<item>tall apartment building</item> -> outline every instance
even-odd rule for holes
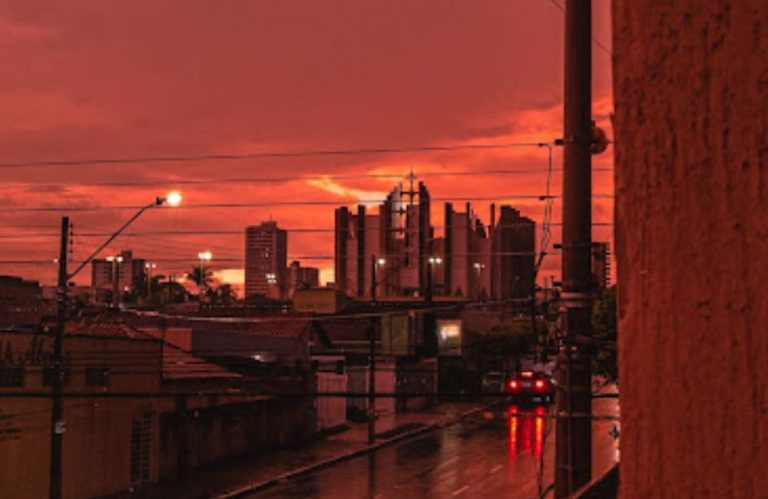
[[[493,297],[498,300],[524,300],[529,298],[533,295],[535,286],[535,221],[521,215],[519,211],[509,206],[501,206],[499,219],[493,229],[492,238],[492,280],[491,284]]]
[[[131,250],[123,250],[120,254],[112,257],[98,259],[94,259],[91,263],[91,285],[94,290],[100,290],[113,291],[116,287],[119,293],[129,293],[143,285],[146,273],[146,259],[134,258]]]
[[[245,291],[246,297],[260,295],[275,299],[284,299],[287,295],[287,232],[279,227],[275,221],[266,221],[257,226],[250,226],[246,228],[245,239]]]

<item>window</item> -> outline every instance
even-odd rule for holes
[[[42,371],[42,382],[43,386],[52,386],[53,382],[54,376],[55,371],[53,367],[44,367]],[[65,368],[61,372],[62,380],[62,386],[69,384],[69,370]]]
[[[85,378],[86,384],[90,385],[103,386],[107,386],[109,378],[109,368],[103,367],[91,367],[85,369]]]
[[[150,459],[151,437],[151,412],[145,412],[141,414],[133,417],[131,428],[131,444],[130,477],[132,483],[142,483],[150,481]]]
[[[25,379],[25,369],[22,367],[4,367],[0,369],[0,387],[23,387]]]

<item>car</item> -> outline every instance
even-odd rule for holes
[[[504,393],[505,389],[505,376],[500,372],[486,372],[481,379],[481,388],[483,394],[497,394]]]
[[[544,372],[529,370],[522,370],[513,375],[508,378],[506,388],[511,402],[517,402],[550,403],[554,401],[555,393],[554,384],[552,378]]]

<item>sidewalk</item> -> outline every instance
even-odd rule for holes
[[[323,438],[296,449],[278,450],[227,462],[217,466],[196,470],[184,479],[167,480],[134,493],[128,492],[111,496],[111,499],[157,499],[171,497],[177,499],[232,498],[256,489],[264,488],[283,480],[366,453],[371,449],[367,444],[367,424],[348,423],[349,429]],[[483,404],[459,403],[449,403],[436,406],[430,410],[386,416],[390,421],[380,420],[381,427],[390,429],[378,435],[374,448],[391,443],[415,434],[452,423],[463,416],[481,410]]]

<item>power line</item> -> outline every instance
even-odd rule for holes
[[[494,144],[468,144],[437,146],[374,147],[370,148],[327,150],[311,150],[256,152],[236,154],[209,154],[130,157],[36,160],[16,162],[0,162],[0,168],[32,168],[62,166],[67,167],[73,166],[160,163],[179,163],[209,161],[230,161],[252,159],[282,159],[333,156],[382,155],[421,152],[443,152],[473,150],[485,150],[506,149],[524,147],[541,147],[544,143],[534,142],[509,142]]]
[[[159,179],[143,181],[87,182],[78,182],[77,185],[104,187],[131,187],[173,185],[202,185],[256,183],[282,183],[300,181],[347,180],[374,179],[403,179],[406,175],[368,173],[370,174],[346,175],[312,175],[302,176],[298,175],[274,177],[250,177],[203,179]],[[458,177],[488,175],[496,176],[541,173],[542,169],[520,169],[484,170],[453,172],[427,172],[418,174],[418,178],[443,177]],[[613,168],[595,168],[592,172],[613,172]],[[33,182],[37,185],[61,185],[59,184]],[[552,171],[563,171],[559,168]]]
[[[164,238],[174,236],[230,236],[234,235],[243,236],[246,229],[236,230],[161,230],[126,232],[119,237],[151,237],[156,236]],[[59,238],[60,234],[53,232],[39,232],[33,233],[11,232],[0,234],[0,239]],[[336,229],[328,227],[320,228],[286,228],[285,230],[291,234],[301,234],[334,233]],[[106,237],[112,234],[107,232],[85,232],[79,233],[75,232],[75,238],[95,238]],[[592,223],[593,227],[614,227],[613,222]],[[512,226],[525,226],[529,224],[503,224],[493,229],[504,228]],[[548,226],[561,226],[562,222],[549,222]],[[375,227],[366,227],[365,231],[381,231]],[[443,225],[431,225],[436,229],[440,229]]]
[[[251,203],[217,203],[183,204],[173,208],[173,210],[188,209],[228,209],[251,208],[286,206],[341,206],[350,204],[361,205],[375,205],[383,203],[382,199],[342,199],[338,200],[279,201],[270,201]],[[105,206],[72,206],[14,207],[4,207],[4,211],[23,212],[73,212],[139,210],[142,206],[130,205],[107,205]],[[434,201],[494,201],[517,200],[534,200],[543,201],[560,198],[560,195],[512,195],[478,196],[443,198],[430,198]],[[613,199],[615,195],[599,193],[591,197],[598,199]]]

